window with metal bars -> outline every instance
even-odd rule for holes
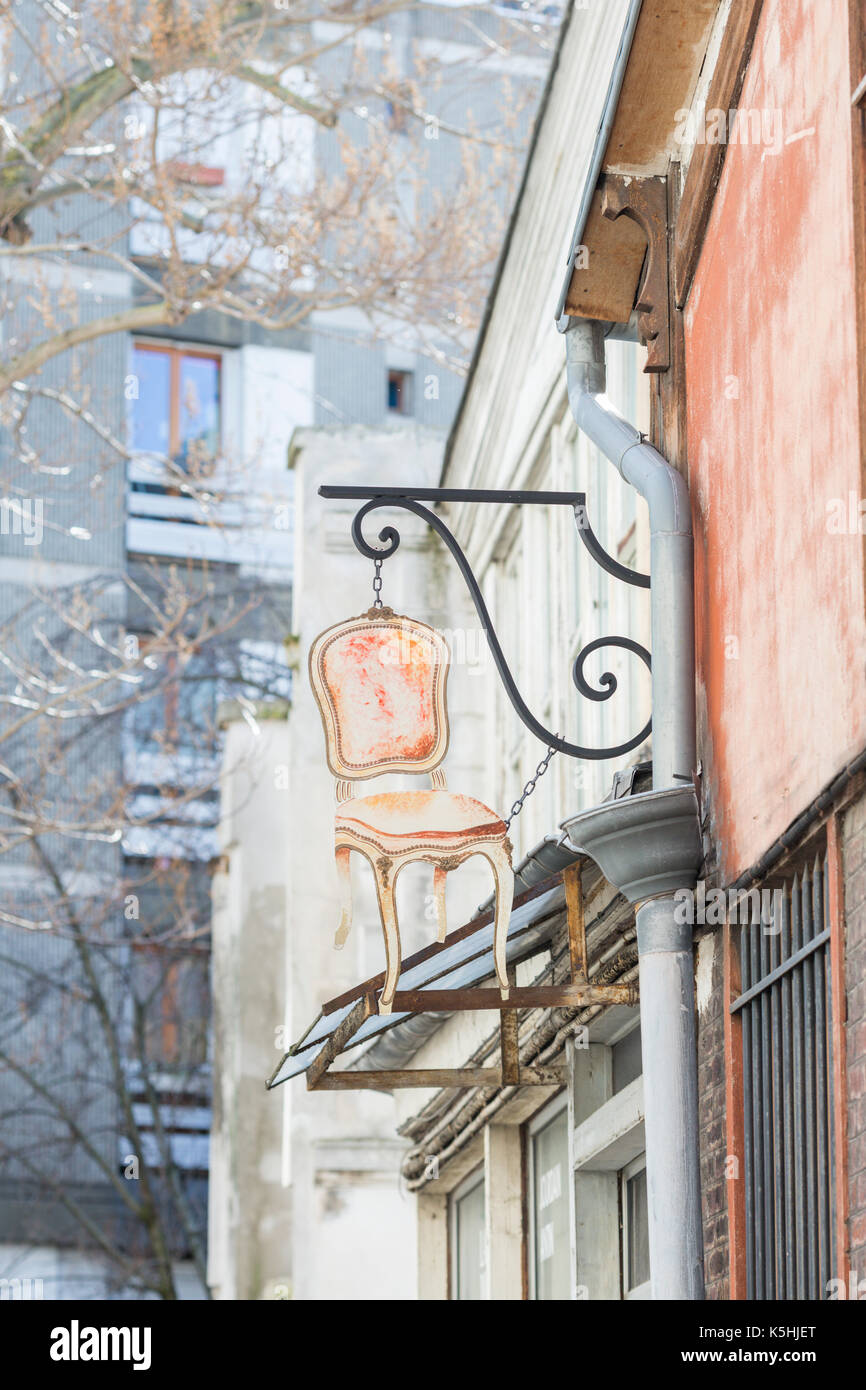
[[[743,1118],[747,1298],[759,1300],[825,1299],[835,1270],[835,1165],[833,1113],[832,1000],[826,859],[821,855],[788,882],[760,895],[754,890],[739,912],[740,994],[729,1006],[741,1023],[744,1113]]]

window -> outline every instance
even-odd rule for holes
[[[385,105],[385,122],[389,130],[395,133],[403,134],[407,131],[409,111],[414,108],[411,89],[408,84],[402,83],[395,91],[393,97],[386,100]]]
[[[574,1190],[576,1281],[579,1297],[608,1301],[650,1298],[649,1247],[641,1038],[639,1021],[630,1021],[607,1041],[574,1048],[574,1130],[571,1138]]]
[[[455,1190],[450,1199],[451,1300],[480,1301],[485,1297],[486,1252],[485,1215],[485,1185],[482,1171],[475,1173]]]
[[[210,990],[207,958],[191,949],[186,953],[137,941],[134,945],[136,953],[134,984],[143,1002],[142,1056],[148,1062],[161,1067],[184,1069],[201,1065],[207,1060],[210,1013]],[[167,875],[162,891],[167,895],[172,885]],[[175,885],[175,893],[181,894],[181,885]],[[166,919],[166,930],[173,925]]]
[[[832,1041],[833,1002],[831,989],[830,928],[826,865],[822,857],[776,889],[753,890],[738,902],[740,991],[729,1007],[739,1023],[742,1046],[744,1182],[747,1298],[773,1301],[826,1298],[836,1269],[835,1186]]]
[[[568,1111],[564,1101],[560,1101],[558,1112],[550,1118],[550,1108],[529,1127],[530,1270],[530,1297],[537,1300],[569,1300],[571,1294],[569,1198]]]
[[[198,751],[215,752],[218,741],[218,701],[222,692],[212,656],[197,654],[181,665],[176,654],[172,652],[165,655],[152,692],[142,691],[140,699],[131,706],[126,718],[126,727],[130,729],[137,746],[170,753],[180,748]]]
[[[131,404],[131,432],[133,449],[167,456],[191,473],[204,472],[214,462],[220,446],[221,380],[221,359],[219,355],[202,351],[137,343],[133,349],[133,370],[135,390]]]
[[[642,1074],[641,1030],[639,1024],[635,1027],[611,1047],[612,1079],[612,1093],[617,1094]]]
[[[625,1299],[648,1299],[650,1295],[648,1216],[646,1162],[645,1154],[641,1154],[621,1171],[620,1178],[620,1190],[622,1217],[622,1253],[623,1295]]]
[[[413,408],[413,374],[407,371],[399,370],[389,370],[387,382],[387,408],[390,413],[406,415],[412,414]]]

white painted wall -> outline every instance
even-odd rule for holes
[[[441,465],[442,438],[437,434],[409,424],[401,429],[370,430],[357,427],[300,431],[294,440],[297,508],[295,523],[295,618],[298,670],[290,719],[290,846],[291,1034],[296,1038],[315,1017],[322,1001],[384,968],[384,949],[371,877],[357,857],[354,865],[355,917],[352,934],[341,954],[331,948],[339,915],[333,861],[334,786],[325,763],[320,717],[306,676],[308,646],[323,628],[366,610],[372,602],[373,565],[356,551],[349,532],[355,505],[317,497],[321,482],[436,485]],[[397,1183],[404,1143],[396,1137],[395,1099],[378,1092],[307,1093],[301,1076],[280,1090],[289,1091],[293,1224],[292,1280],[296,1298],[407,1298],[415,1296],[415,1205]],[[383,600],[392,607],[452,631],[452,638],[478,625],[459,574],[433,534],[406,512],[383,512],[367,519],[365,534],[373,539],[384,524],[395,523],[402,537],[400,549],[383,567]],[[457,659],[448,680],[452,741],[445,764],[450,788],[485,796],[479,761],[483,724],[479,681],[465,661]],[[430,865],[409,867],[398,881],[398,904],[405,954],[435,939]],[[485,864],[471,862],[449,876],[448,905],[452,926],[465,921],[492,888]],[[370,790],[394,785],[398,778],[370,782]]]
[[[601,544],[619,560],[645,572],[650,568],[646,506],[576,429],[567,404],[564,338],[556,331],[553,316],[564,275],[569,244],[627,7],[626,0],[612,1],[575,9],[566,35],[480,353],[455,432],[446,481],[452,487],[544,489],[586,492],[588,518]],[[608,634],[626,635],[649,647],[648,591],[631,588],[602,572],[582,546],[569,509],[490,508],[467,504],[452,509],[453,528],[484,590],[505,654],[528,706],[546,727],[585,747],[617,746],[638,732],[649,718],[650,676],[636,657],[610,648],[590,657],[584,673],[592,686],[609,670],[620,685],[612,700],[594,703],[580,696],[570,679],[573,660],[585,643]],[[558,755],[515,824],[512,835],[517,861],[567,815],[602,800],[624,758],[580,763]],[[491,664],[485,676],[487,763],[495,772],[494,796],[508,805],[534,771],[545,750],[514,715]],[[642,373],[643,350],[630,343],[608,342],[608,395],[615,407],[640,429],[648,429],[648,380]]]
[[[224,777],[223,849],[228,867],[216,884],[214,930],[215,1090],[211,1168],[210,1279],[218,1298],[413,1299],[416,1290],[415,1203],[398,1181],[402,1154],[393,1096],[375,1092],[306,1092],[303,1075],[267,1094],[262,1083],[275,1067],[286,1039],[295,1040],[315,1018],[323,1001],[384,968],[384,949],[372,877],[355,857],[355,919],[351,937],[341,954],[331,947],[339,915],[333,857],[334,784],[325,762],[321,721],[307,678],[308,647],[321,630],[371,606],[373,565],[356,551],[349,532],[355,506],[317,497],[321,482],[435,485],[441,467],[442,437],[412,424],[396,429],[301,429],[292,440],[296,497],[294,578],[296,673],[289,719],[263,722],[258,739],[239,721],[229,726]],[[477,622],[459,574],[432,533],[409,514],[388,512],[369,519],[364,533],[373,537],[386,522],[396,523],[403,541],[383,572],[385,602],[449,632],[455,659],[448,685],[452,740],[445,764],[450,787],[483,797],[488,789],[480,767],[484,714],[477,671],[464,657],[478,652]],[[431,866],[407,868],[397,886],[404,954],[435,939]],[[448,906],[452,927],[463,923],[492,889],[488,867],[479,859],[449,875]],[[402,780],[388,777],[369,784],[372,791]]]
[[[212,980],[214,1023],[214,1083],[209,1192],[208,1282],[215,1298],[234,1300],[287,1297],[289,1286],[290,1202],[283,1175],[283,1111],[280,1098],[267,1094],[264,1083],[281,1055],[290,943],[287,931],[288,878],[287,847],[288,793],[285,780],[288,763],[288,724],[284,716],[259,719],[257,733],[240,717],[228,721],[223,759],[220,841],[223,868],[214,880],[212,928]]]
[[[650,568],[645,507],[590,444],[578,436],[567,403],[564,342],[552,319],[564,276],[568,248],[627,8],[626,0],[574,8],[483,341],[454,435],[445,483],[453,487],[585,491],[590,524],[607,552],[644,573]],[[585,674],[592,685],[607,670],[621,682],[617,696],[602,705],[582,699],[570,680],[573,660],[582,646],[600,635],[626,635],[649,647],[648,595],[618,582],[600,570],[582,546],[569,509],[495,508],[463,503],[448,510],[450,523],[485,593],[504,652],[528,706],[544,725],[574,742],[593,747],[617,745],[639,731],[649,714],[649,676],[633,674],[635,658],[607,650],[588,661]],[[500,1297],[519,1297],[514,1216],[519,1190],[518,1127],[546,1098],[526,1090],[521,1101],[526,1109],[476,1136],[418,1199],[419,1266],[432,1272],[426,1283],[432,1297],[446,1297],[442,1255],[444,1198],[483,1157],[487,1188],[487,1263]],[[591,763],[556,757],[510,830],[516,862],[569,815],[604,798],[614,771],[638,755]],[[478,697],[485,714],[480,752],[493,805],[509,806],[546,751],[515,716],[489,661],[479,678]],[[632,344],[608,343],[608,395],[617,409],[642,430],[648,429],[648,393],[641,350]],[[412,1060],[413,1066],[463,1066],[492,1026],[477,1015],[453,1015]],[[402,1092],[396,1100],[401,1123],[418,1113],[431,1093]]]

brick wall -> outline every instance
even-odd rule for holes
[[[847,1002],[846,1048],[847,1059],[849,1198],[849,1246],[851,1271],[862,1280],[866,1274],[866,795],[845,814],[842,837],[846,930],[845,975]]]
[[[698,1012],[698,1029],[697,1033],[700,1172],[701,1179],[706,1295],[710,1299],[725,1299],[729,1298],[728,1231],[725,1161],[726,1157],[723,1000],[723,954],[721,933],[717,932],[703,937],[696,947],[696,981]]]

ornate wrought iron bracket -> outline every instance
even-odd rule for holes
[[[521,696],[502,651],[483,596],[465,554],[441,517],[422,503],[461,502],[524,505],[567,506],[572,509],[580,539],[601,568],[614,577],[637,587],[649,588],[650,577],[624,566],[606,552],[589,526],[585,493],[462,489],[320,486],[319,495],[325,498],[361,501],[362,505],[352,521],[352,535],[356,548],[366,557],[378,562],[393,555],[401,542],[399,532],[390,524],[378,532],[379,546],[371,546],[361,533],[364,520],[371,511],[389,507],[401,507],[422,519],[439,535],[453,556],[466,583],[488,643],[495,664],[511,704],[526,727],[547,746],[574,758],[596,760],[619,757],[643,744],[651,731],[651,721],[632,739],[615,747],[592,749],[573,744],[547,729],[534,717]],[[572,681],[583,697],[599,702],[609,699],[617,691],[617,678],[609,671],[598,677],[599,690],[589,685],[583,673],[587,658],[600,648],[617,647],[635,654],[651,670],[651,656],[644,647],[629,638],[613,635],[596,639],[583,646],[572,666]]]

